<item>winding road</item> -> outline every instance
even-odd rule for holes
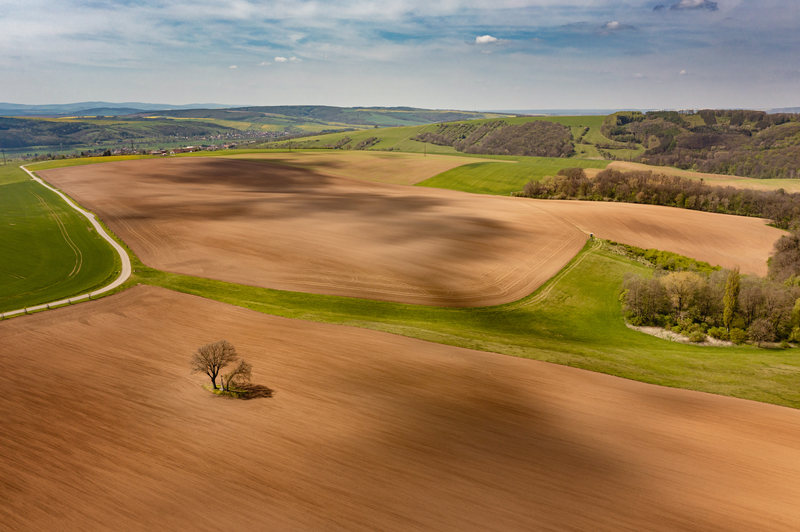
[[[88,219],[95,229],[116,251],[121,259],[122,267],[120,274],[113,282],[102,288],[82,295],[16,310],[8,311],[0,314],[1,319],[24,313],[46,309],[56,306],[65,305],[96,296],[112,290],[123,284],[131,275],[132,269],[130,260],[125,250],[106,232],[104,227],[98,222],[94,214],[82,209],[74,203],[64,194],[58,190],[48,185],[35,175],[23,165],[21,168],[30,175],[32,179],[62,197],[66,203]]]

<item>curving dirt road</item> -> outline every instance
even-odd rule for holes
[[[48,309],[52,306],[58,306],[87,299],[108,292],[120,286],[130,277],[132,270],[130,260],[127,253],[114,239],[109,236],[102,225],[96,220],[95,215],[80,208],[61,192],[51,187],[45,183],[24,166],[19,167],[30,175],[33,180],[56,193],[71,207],[87,218],[97,232],[113,247],[120,257],[122,266],[119,276],[111,284],[92,292],[57,301],[50,302],[21,309],[8,311],[0,313],[0,319],[38,310]],[[82,261],[82,254],[72,242],[60,221],[56,220],[62,233],[70,246],[76,251],[76,256],[80,256],[80,262],[76,262],[76,268],[79,268]],[[46,207],[43,200],[39,198],[42,204]]]

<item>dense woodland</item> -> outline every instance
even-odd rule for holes
[[[482,123],[462,123],[440,124],[435,133],[427,132],[416,135],[412,139],[418,141],[453,147],[458,151],[473,154],[555,157],[568,157],[574,153],[571,131],[566,126],[548,121],[537,121],[516,125],[510,125],[501,120]]]
[[[779,228],[789,229],[795,221],[800,222],[800,193],[787,193],[781,189],[774,191],[763,191],[712,186],[700,180],[659,174],[649,171],[635,171],[625,172],[613,169],[603,170],[590,180],[581,168],[569,168],[559,171],[557,176],[544,178],[540,181],[532,181],[525,186],[523,195],[536,198],[576,199],[653,204],[711,212],[768,218]]]
[[[726,110],[703,110],[696,113],[681,113],[674,111],[615,113],[606,118],[600,132],[617,143],[635,142],[643,145],[646,151],[635,160],[648,164],[671,166],[703,172],[761,178],[800,178],[800,114],[770,114],[760,111]]]
[[[675,271],[656,270],[654,277],[634,276],[625,279],[622,296],[626,317],[633,325],[649,325],[666,327],[673,331],[688,336],[691,341],[699,342],[704,340],[706,334],[718,339],[742,343],[748,339],[758,344],[777,341],[800,341],[800,287],[791,283],[782,283],[775,280],[739,275],[738,271]]]

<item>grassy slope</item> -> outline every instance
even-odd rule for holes
[[[555,175],[561,169],[566,167],[605,168],[610,161],[555,158],[521,157],[509,158],[519,160],[516,164],[484,162],[470,164],[452,169],[420,183],[416,186],[449,189],[475,193],[507,195],[515,191],[520,191],[528,181],[540,179],[547,175]]]
[[[654,384],[707,392],[800,408],[800,363],[794,350],[761,350],[751,347],[726,348],[700,347],[669,342],[627,329],[621,316],[618,290],[624,275],[629,272],[648,272],[645,268],[627,259],[588,245],[561,273],[530,296],[510,304],[493,307],[459,309],[408,305],[360,299],[271,290],[163,272],[144,267],[134,258],[136,273],[129,283],[149,284],[200,296],[270,314],[291,318],[361,327],[457,346],[558,363]]]
[[[18,309],[81,294],[109,283],[120,268],[119,258],[110,246],[90,226],[89,222],[70,207],[54,193],[31,180],[17,165],[0,166],[0,280],[0,312]],[[39,198],[48,205],[43,206]]]

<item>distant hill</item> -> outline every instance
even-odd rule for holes
[[[50,146],[73,149],[133,142],[140,143],[148,141],[158,142],[174,138],[194,138],[204,136],[238,134],[238,130],[214,123],[170,120],[156,121],[94,120],[89,119],[81,120],[0,117],[0,149],[22,149],[32,147],[46,148]]]
[[[91,116],[103,114],[114,115],[121,115],[149,111],[168,109],[221,108],[231,107],[230,105],[214,104],[190,104],[186,105],[154,104],[135,102],[116,103],[96,101],[65,104],[55,104],[31,105],[0,102],[0,116]],[[110,111],[103,113],[96,111]]]
[[[800,107],[790,107],[786,108],[779,108],[769,109],[765,111],[769,113],[771,114],[784,113],[791,113],[793,114],[800,113]]]
[[[758,178],[800,178],[800,114],[742,110],[702,110],[697,112],[658,111],[645,113],[635,112],[622,112],[607,116],[601,129],[602,134],[616,143],[634,142],[644,146],[646,151],[633,160],[648,164],[677,167],[683,169],[692,169],[702,172]]]
[[[309,106],[261,106],[218,109],[199,109],[159,111],[156,115],[164,117],[225,120],[230,121],[243,121],[259,124],[274,124],[298,126],[308,124],[335,126],[385,127],[417,125],[454,121],[490,118],[499,116],[495,113],[448,110],[435,110],[404,107],[356,107],[348,108],[329,106],[307,105]]]
[[[47,151],[50,146],[75,150],[123,143],[162,144],[168,141],[192,143],[210,137],[232,139],[259,139],[294,137],[318,133],[397,126],[418,126],[457,120],[464,121],[497,117],[502,115],[464,111],[422,109],[406,107],[368,107],[348,108],[329,106],[276,106],[238,107],[208,106],[204,108],[186,108],[192,106],[173,106],[178,108],[167,109],[165,105],[134,103],[111,104],[103,102],[84,102],[73,104],[33,106],[0,103],[0,148],[33,151]]]

